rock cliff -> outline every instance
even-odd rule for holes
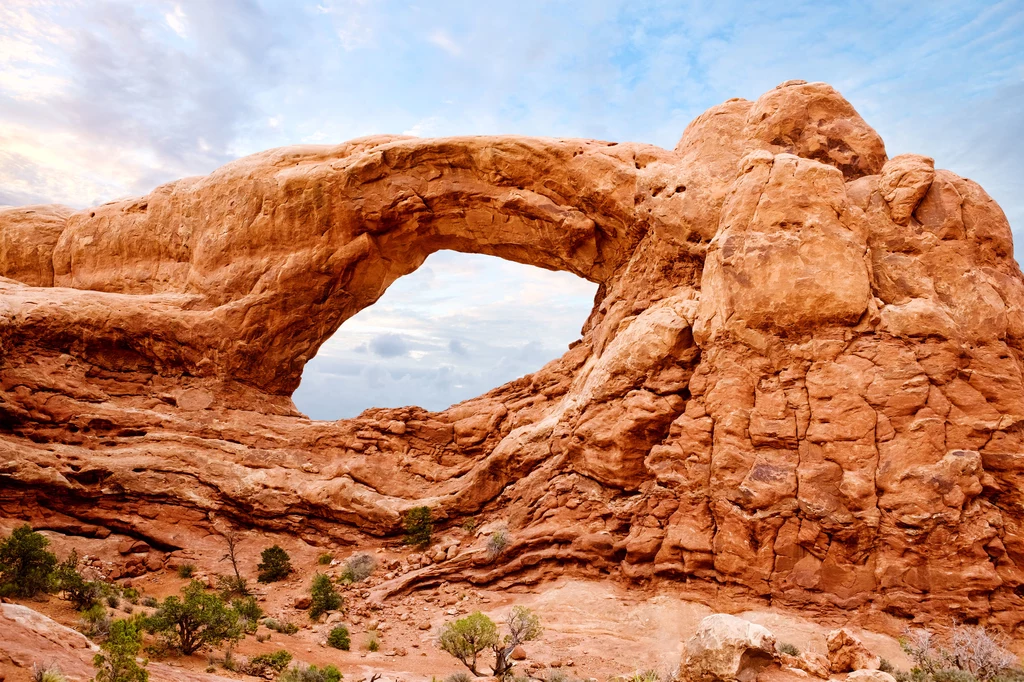
[[[914,154],[888,159],[882,140],[841,95],[826,84],[792,81],[753,101],[731,100],[694,119],[673,151],[642,144],[524,137],[366,138],[335,146],[287,147],[240,159],[210,174],[166,184],[146,196],[79,211],[46,206],[0,209],[0,511],[82,535],[124,534],[166,551],[229,524],[341,543],[400,533],[402,513],[429,504],[442,527],[475,515],[508,523],[509,547],[494,561],[483,550],[454,553],[403,578],[397,589],[448,576],[483,582],[525,580],[559,570],[606,573],[628,580],[672,580],[692,588],[823,609],[865,607],[905,616],[940,609],[1013,627],[1024,619],[1024,285],[1005,215],[980,187]],[[580,343],[537,372],[437,414],[411,408],[369,410],[355,420],[308,421],[291,404],[304,365],[339,326],[440,249],[486,254],[578,275],[600,285]]]

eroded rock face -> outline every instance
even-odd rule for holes
[[[442,529],[471,515],[508,524],[509,545],[496,562],[481,547],[464,547],[395,580],[394,590],[446,576],[488,583],[574,567],[636,579],[686,580],[688,587],[800,606],[878,608],[902,616],[933,609],[1015,626],[1024,618],[1023,290],[1006,216],[981,188],[917,155],[886,159],[883,142],[840,95],[825,84],[788,82],[753,102],[732,99],[695,119],[673,151],[640,144],[507,137],[428,139],[373,137],[334,146],[288,147],[241,159],[207,176],[170,183],[143,197],[76,212],[52,206],[0,210],[0,511],[49,527],[126,533],[163,552],[186,546],[190,537],[232,524],[303,535],[314,542],[358,543],[361,536],[399,533],[404,510],[429,504]],[[580,343],[539,371],[437,414],[414,408],[369,410],[354,420],[318,423],[299,416],[290,400],[305,363],[338,327],[440,248],[482,253],[577,274],[601,285]]]

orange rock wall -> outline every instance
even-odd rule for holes
[[[717,594],[749,595],[820,608],[872,607],[908,617],[934,608],[1013,627],[1024,621],[1024,385],[1021,381],[1024,289],[1005,215],[980,187],[913,154],[887,159],[882,140],[832,87],[793,81],[753,101],[731,100],[696,118],[673,151],[645,145],[537,138],[367,138],[332,147],[289,147],[241,159],[207,176],[170,183],[145,196],[76,212],[58,207],[0,209],[0,511],[76,532],[116,529],[170,550],[221,521],[342,542],[398,532],[403,511],[427,503],[445,525],[475,514],[509,524],[511,544],[497,563],[472,550],[428,567],[395,589],[444,575],[485,582],[574,568],[639,580],[665,579]],[[437,414],[414,408],[368,411],[353,421],[313,422],[296,413],[290,399],[305,363],[341,324],[440,249],[482,253],[577,274],[601,285],[581,343],[537,372]]]

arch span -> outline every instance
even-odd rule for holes
[[[593,282],[606,283],[631,255],[644,231],[636,216],[637,179],[642,166],[672,153],[654,147],[573,140],[474,137],[426,140],[378,136],[331,147],[298,147],[274,150],[236,161],[206,177],[185,179],[159,188],[145,198],[111,203],[72,215],[53,251],[54,286],[130,295],[130,308],[114,314],[132,315],[155,330],[148,345],[128,342],[124,353],[167,370],[234,379],[276,395],[289,396],[299,384],[303,365],[345,320],[376,301],[394,280],[417,269],[430,254],[442,249],[490,255],[548,269],[569,271]],[[111,336],[115,347],[126,321],[97,325],[84,318],[95,340]]]

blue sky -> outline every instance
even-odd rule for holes
[[[333,143],[376,132],[427,135],[514,133],[643,141],[671,148],[688,122],[708,107],[735,96],[752,99],[785,79],[825,80],[839,89],[884,137],[890,155],[911,151],[935,156],[936,164],[978,181],[1002,204],[1016,232],[1024,227],[1024,2],[790,2],[786,3],[591,1],[583,2],[433,2],[197,0],[151,2],[6,0],[0,6],[0,205],[58,201],[78,207],[147,191],[168,179],[207,172],[232,158],[274,146],[303,142]],[[377,305],[349,321],[308,367],[295,401],[313,417],[349,416],[370,405],[420,404],[439,409],[539,367],[575,338],[592,302],[593,286],[568,276],[475,256],[443,253],[395,285]]]

